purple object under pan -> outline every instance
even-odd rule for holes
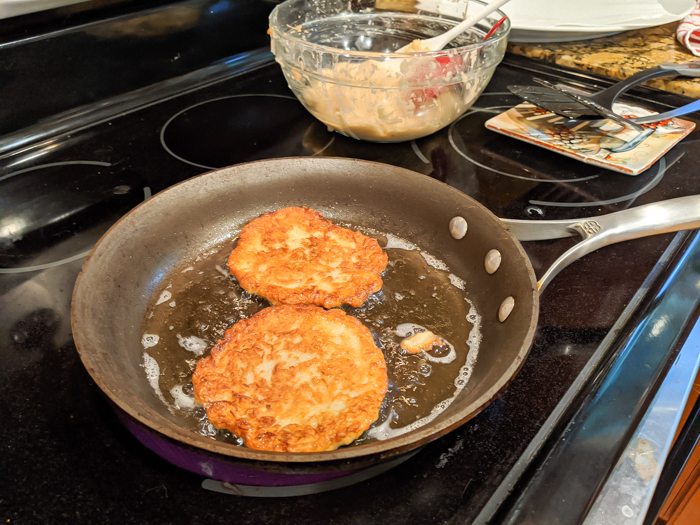
[[[167,461],[181,468],[208,478],[203,481],[202,486],[206,489],[234,495],[260,497],[282,497],[297,496],[318,493],[345,487],[376,476],[407,460],[421,449],[416,450],[386,462],[366,468],[335,472],[308,474],[290,474],[256,470],[233,464],[225,460],[200,453],[167,440],[154,431],[141,426],[120,410],[116,409],[120,418],[128,430],[146,447]]]

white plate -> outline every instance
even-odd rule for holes
[[[584,1],[562,0],[512,0],[501,9],[511,18],[512,30],[508,40],[515,42],[549,42],[579,40],[607,36],[623,31],[661,25],[679,20],[692,11],[695,6],[695,0],[588,0]]]
[[[518,43],[542,43],[565,42],[598,38],[615,35],[621,31],[603,32],[599,30],[590,32],[582,32],[548,31],[524,30],[512,29],[509,35],[509,42]]]

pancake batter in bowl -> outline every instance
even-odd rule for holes
[[[368,60],[360,63],[340,62],[331,69],[321,70],[321,76],[310,76],[301,93],[302,101],[309,111],[331,129],[356,139],[380,142],[401,142],[429,135],[441,129],[452,122],[469,108],[485,86],[482,73],[466,80],[453,64],[440,63],[439,58],[450,60],[446,57],[424,59],[394,59],[383,61]],[[293,71],[294,76],[302,76]]]

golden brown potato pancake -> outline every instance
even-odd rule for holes
[[[379,291],[383,284],[379,274],[387,267],[388,256],[382,250],[376,241],[360,233],[334,225],[319,213],[307,208],[291,207],[267,213],[253,220],[243,228],[236,247],[229,257],[228,265],[231,272],[246,291],[262,296],[274,304],[312,304],[332,308],[345,303],[358,308],[371,294]]]
[[[237,322],[212,349],[211,354],[198,362],[192,379],[196,400],[204,405],[208,418],[215,427],[228,429],[243,440],[249,448],[285,452],[312,452],[332,450],[355,440],[376,420],[388,385],[386,365],[382,352],[377,348],[369,330],[357,320],[338,309],[328,310],[309,305],[284,305],[265,308],[250,318]]]

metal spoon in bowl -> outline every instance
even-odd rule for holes
[[[473,15],[468,17],[462,22],[450,30],[441,35],[431,38],[422,40],[418,39],[398,49],[393,53],[413,53],[434,51],[438,51],[442,49],[451,41],[456,37],[470,28],[487,16],[504,5],[511,0],[496,0],[485,6]]]

